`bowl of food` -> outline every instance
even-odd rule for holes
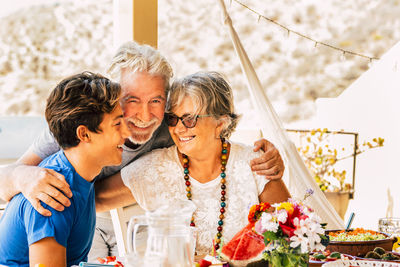
[[[400,253],[395,252],[391,251],[384,250],[384,249],[380,247],[376,247],[374,250],[367,252],[365,256],[361,258],[362,257],[354,257],[357,259],[364,259],[368,260],[381,261],[396,262],[400,263]]]
[[[364,257],[368,251],[373,251],[376,247],[380,247],[388,251],[392,250],[393,243],[395,242],[395,238],[391,237],[387,234],[380,232],[369,230],[365,230],[362,228],[355,228],[357,229],[341,230],[330,230],[325,233],[329,235],[330,242],[326,249],[333,251],[337,251],[342,253],[360,257]]]

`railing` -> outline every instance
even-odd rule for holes
[[[351,186],[352,190],[350,193],[350,199],[353,199],[354,197],[355,179],[356,170],[357,150],[359,145],[358,142],[358,133],[354,132],[338,131],[332,131],[326,130],[325,133],[328,134],[337,135],[335,134],[342,135],[352,135],[353,137],[353,152],[351,156],[353,158],[352,167],[352,175],[351,182],[352,180]],[[286,129],[287,132],[300,133],[310,133],[314,130],[296,129]]]

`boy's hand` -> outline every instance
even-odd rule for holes
[[[264,175],[267,179],[272,180],[281,179],[283,175],[285,167],[282,159],[280,155],[278,150],[274,146],[274,145],[265,139],[261,139],[256,141],[254,145],[254,151],[256,152],[261,149],[265,152],[258,158],[253,159],[250,163],[252,170],[256,172],[259,175]]]
[[[73,196],[68,183],[65,180],[64,176],[53,170],[32,166],[21,165],[15,169],[15,176],[18,177],[17,183],[19,189],[22,193],[37,211],[44,216],[51,216],[51,212],[43,207],[40,202],[41,201],[58,211],[63,211],[65,206],[70,206],[70,202],[69,198]]]

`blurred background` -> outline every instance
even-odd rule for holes
[[[0,10],[0,104],[0,115],[43,115],[45,100],[49,91],[63,77],[84,70],[89,70],[104,73],[113,54],[113,0],[88,1],[54,0],[16,0],[6,2]],[[311,118],[315,112],[314,100],[320,97],[336,97],[365,71],[369,68],[367,59],[342,54],[338,51],[320,46],[314,47],[314,43],[287,32],[281,28],[261,18],[234,1],[227,5],[235,27],[269,97],[283,122],[290,122]],[[317,40],[373,57],[379,57],[400,39],[400,4],[398,0],[347,1],[335,0],[322,1],[314,0],[252,1],[241,1],[254,10],[292,29],[296,30]],[[215,0],[192,1],[174,0],[159,0],[159,48],[170,61],[177,77],[201,70],[216,70],[224,73],[234,88],[238,111],[245,114],[244,122],[255,123],[244,80],[229,37],[221,21],[220,9]]]

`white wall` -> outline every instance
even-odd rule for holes
[[[350,203],[347,214],[354,211],[356,215],[352,226],[373,229],[377,229],[378,219],[387,215],[391,210],[393,216],[400,217],[400,175],[398,170],[400,166],[400,80],[400,41],[366,72],[339,96],[332,99],[317,99],[317,116],[311,121],[296,124],[296,127],[311,128],[327,128],[331,130],[345,130],[359,133],[359,141],[380,137],[385,138],[384,147],[368,151],[357,157],[355,189],[355,198]]]

